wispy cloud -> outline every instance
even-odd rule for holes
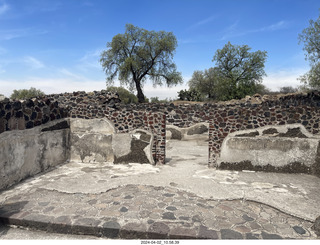
[[[86,54],[79,59],[79,64],[76,66],[80,69],[84,71],[88,71],[94,69],[100,69],[101,71],[101,64],[99,63],[100,55],[102,51],[102,49],[97,49],[92,51],[86,52]]]
[[[10,9],[10,6],[4,2],[2,3],[4,4],[0,5],[0,16],[5,13]]]
[[[12,39],[24,37],[36,35],[42,35],[48,33],[47,31],[43,30],[36,30],[32,28],[27,28],[23,29],[16,29],[4,30],[0,30],[0,41],[3,40],[12,40]]]
[[[217,18],[219,16],[215,15],[213,15],[209,17],[201,20],[195,23],[188,27],[190,28],[187,29],[191,30],[189,29],[194,29],[204,25],[211,22]]]
[[[65,68],[63,68],[59,70],[60,74],[62,74],[62,75],[70,78],[75,79],[79,81],[79,80],[81,81],[82,80],[86,80],[86,78],[84,76],[78,75]]]
[[[23,60],[25,64],[26,64],[33,69],[40,69],[45,67],[45,66],[42,62],[35,58],[31,56],[26,56]]]
[[[289,22],[284,20],[279,21],[279,22],[266,26],[257,29],[245,30],[241,30],[239,26],[239,21],[237,21],[231,25],[226,28],[222,37],[221,40],[224,40],[228,38],[243,36],[249,34],[263,32],[269,32],[276,31],[288,28],[289,26]]]

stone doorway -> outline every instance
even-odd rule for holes
[[[208,130],[208,123],[199,123],[187,128],[181,128],[171,125],[167,125],[166,132],[167,137],[166,140],[166,164],[173,165],[173,166],[178,164],[189,165],[187,164],[207,166],[208,164],[208,143],[209,139]]]

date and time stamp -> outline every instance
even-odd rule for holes
[[[141,241],[140,245],[176,245],[180,244],[180,241],[178,240],[144,240],[146,241]]]

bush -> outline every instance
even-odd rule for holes
[[[10,97],[11,99],[20,100],[30,99],[33,98],[43,96],[46,94],[40,90],[38,90],[35,88],[31,87],[30,89],[26,89],[14,90]]]
[[[119,96],[122,103],[127,104],[134,103],[138,103],[138,99],[135,95],[124,88],[122,87],[108,87],[106,90],[110,92],[117,92]]]

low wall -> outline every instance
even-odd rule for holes
[[[0,134],[0,174],[1,178],[0,185],[0,190],[11,186],[28,177],[33,176],[50,168],[63,163],[69,159],[70,133],[69,124],[68,120],[61,119],[31,129],[8,131]]]
[[[133,163],[145,163],[154,164],[151,147],[154,139],[151,132],[141,129],[137,129],[129,133],[116,133],[114,127],[110,121],[104,118],[98,119],[83,119],[67,118],[49,122],[46,124],[30,129],[7,131],[0,135],[0,190],[5,189],[27,178],[69,161],[80,162],[94,162]]]
[[[210,112],[209,131],[209,166],[217,166],[217,159],[220,153],[223,140],[231,133],[242,130],[253,129],[269,125],[281,125],[298,123],[303,125],[310,134],[319,134],[320,112],[320,98],[319,93],[315,92],[314,93],[304,94],[297,94],[289,95],[278,98],[275,100],[267,100],[257,104],[249,102],[246,103],[242,102],[231,104],[219,104],[213,105]]]
[[[268,126],[250,130],[237,131],[228,135],[223,142],[220,155],[217,162],[218,169],[241,170],[248,170],[274,172],[293,173],[300,173],[313,174],[320,177],[320,136],[313,135],[306,131],[304,127],[300,124],[290,124],[279,126]]]

